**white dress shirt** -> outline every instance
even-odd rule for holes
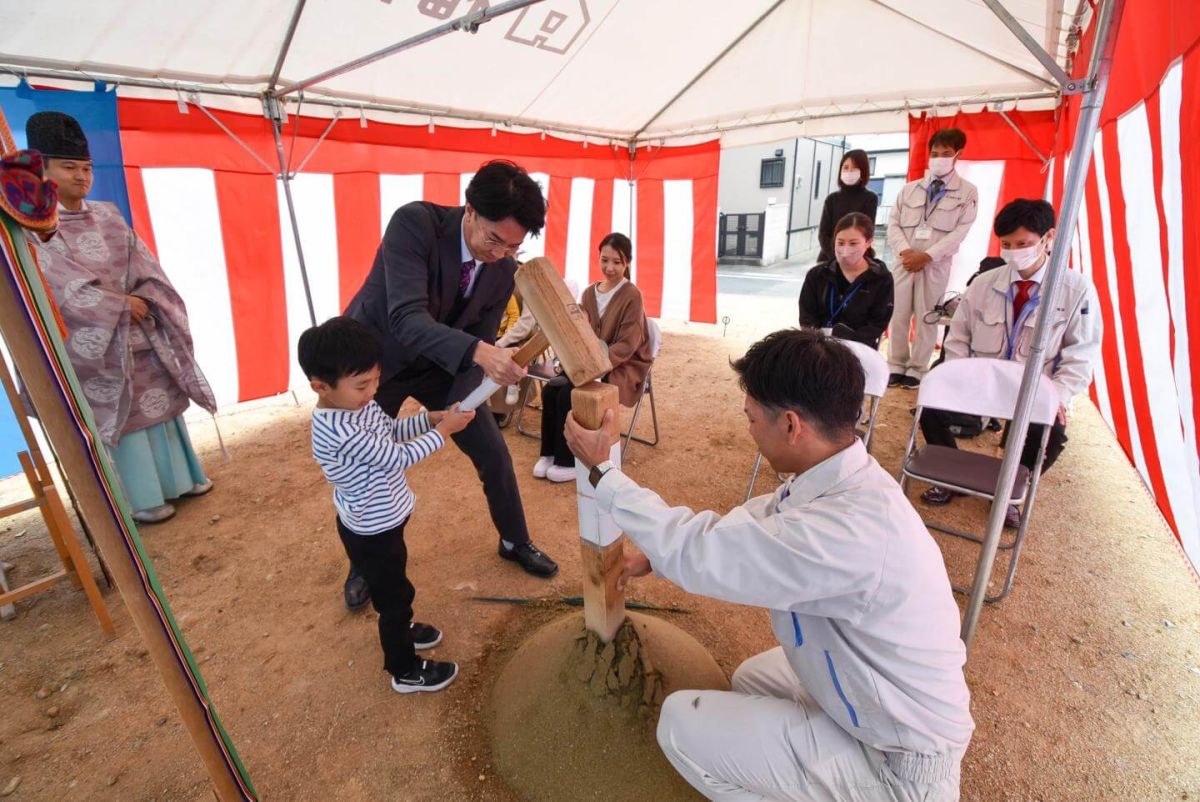
[[[464,294],[464,298],[470,298],[479,275],[481,271],[482,263],[475,259],[468,247],[465,238],[465,216],[464,223],[460,228],[461,250],[461,256],[460,267],[469,260],[473,265],[471,277],[468,285]]]

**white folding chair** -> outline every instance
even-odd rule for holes
[[[860,361],[864,374],[864,395],[869,401],[869,409],[865,431],[857,428],[856,432],[869,453],[880,402],[887,388],[889,369],[887,361],[878,350],[863,344],[846,340],[838,340],[850,349]],[[756,479],[762,463],[762,456],[760,452],[756,457],[745,496],[744,503],[752,497]]]
[[[926,445],[916,449],[916,438],[923,412],[928,408],[1007,420],[1012,419],[1024,370],[1024,365],[1008,360],[970,358],[951,360],[935,367],[922,379],[911,433],[899,476],[901,487],[906,490],[909,479],[928,483],[963,494],[993,501],[1002,459],[997,457],[938,445]],[[1020,465],[1009,503],[1022,507],[1020,521],[1015,538],[997,548],[1012,551],[1003,587],[999,593],[984,598],[990,604],[1001,600],[1010,592],[1029,523],[1051,427],[1055,420],[1059,403],[1057,389],[1043,373],[1035,395],[1029,423],[1043,425],[1043,431],[1033,471]],[[984,542],[981,536],[926,521],[929,528],[978,543]],[[969,593],[975,577],[967,586],[954,585],[955,592]],[[1024,444],[1009,442],[1006,447],[1023,449]]]
[[[652,364],[646,375],[642,390],[634,407],[629,427],[625,434],[621,454],[623,462],[631,441],[635,441],[655,447],[659,441],[660,437],[652,380],[653,366],[661,350],[662,336],[660,327],[654,319],[647,318],[647,333],[651,352]],[[633,434],[644,400],[648,395],[653,427],[653,440]]]

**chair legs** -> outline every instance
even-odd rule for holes
[[[515,429],[522,435],[536,439],[540,439],[540,431],[533,431],[523,427],[523,421],[525,410],[532,405],[532,400],[535,394],[535,379],[526,379],[522,384],[522,394],[517,406],[517,410],[515,414]]]
[[[636,441],[653,447],[658,444],[660,437],[652,380],[652,372],[648,372],[643,392],[635,405],[629,427],[624,436],[624,442],[622,446],[621,455],[623,461],[631,442]],[[653,427],[653,440],[633,434],[644,401],[648,395]]]

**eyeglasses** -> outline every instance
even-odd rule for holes
[[[487,247],[501,250],[507,255],[515,255],[523,243],[518,243],[514,245],[507,242],[495,233],[484,228],[484,242]]]

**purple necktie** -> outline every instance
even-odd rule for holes
[[[469,288],[476,264],[474,260],[470,259],[462,263],[458,291],[459,297],[465,297],[468,289]]]

